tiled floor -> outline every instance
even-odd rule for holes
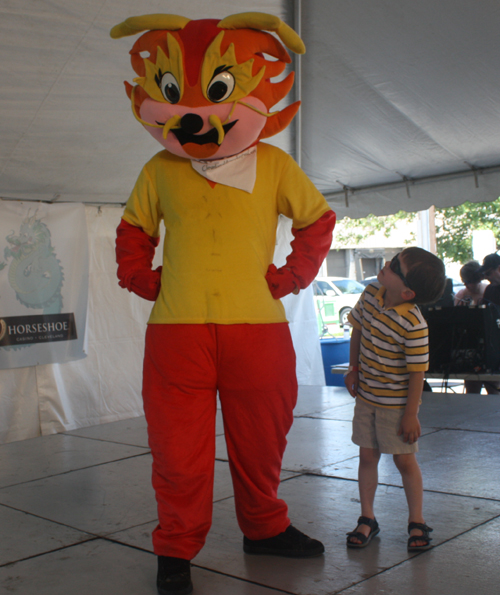
[[[425,393],[421,411],[422,433],[419,458],[424,475],[426,520],[434,529],[434,550],[411,556],[406,551],[407,507],[399,476],[389,456],[382,457],[376,507],[381,533],[366,550],[346,550],[345,533],[353,528],[359,513],[357,482],[357,448],[349,441],[353,402],[344,389],[332,387],[302,387],[284,461],[280,494],[289,504],[292,521],[300,529],[325,542],[325,556],[304,561],[245,555],[242,550],[242,537],[235,518],[230,478],[220,418],[217,427],[217,454],[213,525],[205,547],[193,561],[194,595],[269,595],[283,593],[302,595],[353,594],[444,595],[493,595],[500,591],[500,396]],[[150,536],[156,517],[154,496],[150,484],[150,459],[144,419],[140,418],[0,446],[0,593],[7,595],[154,595],[156,566]]]

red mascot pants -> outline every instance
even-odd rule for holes
[[[277,498],[282,459],[286,445],[286,436],[292,424],[297,395],[295,355],[287,323],[268,324],[214,325],[154,324],[147,326],[143,389],[144,405],[153,460],[153,483],[158,505],[159,524],[153,533],[154,552],[159,555],[191,559],[202,549],[212,521],[215,438],[216,399],[218,391],[221,404],[230,469],[234,488],[236,513],[240,529],[249,539],[264,539],[284,531],[290,523],[286,503]]]

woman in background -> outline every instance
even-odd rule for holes
[[[465,288],[457,292],[455,296],[454,303],[455,306],[462,306],[477,305],[481,300],[488,284],[482,282],[483,276],[479,270],[481,266],[479,262],[472,260],[465,264],[460,270],[460,277],[465,286]]]
[[[473,260],[465,264],[460,271],[460,276],[465,286],[465,288],[456,293],[454,302],[455,306],[465,306],[478,305],[483,297],[487,284],[482,282],[483,278],[483,274],[480,270],[481,266],[479,262]],[[500,383],[492,381],[465,380],[464,383],[466,393],[480,394],[483,384],[488,394],[499,394],[500,390]]]

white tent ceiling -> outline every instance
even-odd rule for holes
[[[303,104],[297,130],[301,165],[340,215],[355,217],[406,210],[422,210],[433,204],[443,206],[464,202],[494,200],[500,195],[500,90],[498,37],[500,5],[493,0],[305,0],[301,2],[264,0],[256,1],[145,0],[139,4],[130,0],[0,0],[0,68],[3,76],[0,92],[0,197],[8,199],[124,203],[144,162],[160,148],[132,117],[122,82],[133,78],[128,56],[132,39],[110,40],[109,28],[130,15],[160,12],[178,13],[193,18],[218,17],[249,10],[271,12],[300,27],[308,51],[298,64]],[[293,128],[274,141],[294,153]]]
[[[500,46],[499,42],[500,4],[493,0],[374,0],[334,1],[312,0],[302,3],[302,33],[308,47],[302,66],[303,125],[302,134],[302,166],[339,213],[353,217],[394,212],[400,209],[415,211],[434,205],[445,206],[464,202],[495,200],[500,194]],[[363,190],[347,191],[349,210],[345,206],[344,186]],[[483,172],[476,172],[477,190],[473,167]]]

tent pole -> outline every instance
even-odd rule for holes
[[[446,173],[419,177],[407,178],[402,181],[389,182],[356,187],[351,186],[349,189],[352,195],[373,191],[382,191],[392,189],[405,188],[408,196],[410,188],[417,185],[435,182],[465,178],[473,178],[475,187],[479,189],[479,175],[483,176],[500,171],[500,163],[495,165],[475,168],[473,172],[469,169]],[[345,187],[339,179],[335,181],[344,187],[340,190],[323,192],[324,197],[328,200],[345,195]]]

